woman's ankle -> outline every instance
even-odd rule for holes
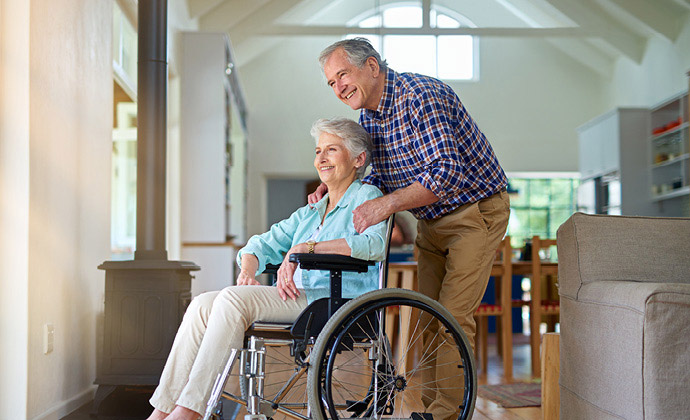
[[[161,411],[157,409],[154,409],[150,416],[146,419],[149,420],[163,420],[167,418],[168,414]]]
[[[167,420],[196,420],[202,417],[200,414],[192,410],[182,406],[176,406],[174,410],[168,415]]]

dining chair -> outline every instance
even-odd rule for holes
[[[512,378],[512,310],[511,300],[512,274],[512,249],[509,236],[506,235],[497,251],[497,259],[500,255],[500,264],[493,264],[491,275],[494,279],[496,296],[495,303],[481,303],[474,315],[477,325],[475,340],[476,355],[480,363],[481,374],[486,376],[488,363],[488,317],[493,316],[497,321],[497,350],[503,361],[504,375],[506,379]]]
[[[548,250],[557,243],[555,239],[543,239],[538,236],[533,236],[531,259],[532,269],[529,307],[530,311],[530,340],[532,373],[533,377],[539,377],[541,373],[540,348],[541,339],[540,326],[544,316],[546,320],[548,329],[553,331],[557,322],[560,311],[557,289],[555,283],[557,276],[554,270],[553,262],[547,265],[549,269],[545,270],[545,264],[540,255],[540,250]]]

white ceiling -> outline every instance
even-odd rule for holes
[[[370,0],[186,0],[191,18],[198,18],[199,30],[227,32],[231,40],[239,66],[247,63],[286,36],[306,36],[343,35],[357,32],[359,28],[348,27],[347,23],[367,10],[392,3],[416,3],[427,9],[435,4],[458,12],[475,23],[477,27],[453,29],[423,28],[387,28],[376,31],[380,33],[409,34],[468,34],[486,37],[536,37],[546,39],[562,51],[605,77],[610,75],[615,61],[620,57],[626,57],[636,63],[642,62],[649,37],[661,36],[674,43],[690,13],[690,0],[481,0],[426,0],[406,1]]]

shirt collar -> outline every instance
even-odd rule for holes
[[[360,179],[356,179],[348,188],[343,196],[337,204],[335,208],[343,208],[348,207],[355,197],[356,197],[359,190],[363,185]],[[317,210],[322,217],[324,216],[328,201],[328,193],[323,198],[311,207],[312,210]]]
[[[395,85],[398,76],[396,72],[390,68],[387,68],[386,74],[386,78],[382,95],[376,111],[366,109],[364,110],[368,117],[374,118],[378,115],[389,115],[393,113]]]

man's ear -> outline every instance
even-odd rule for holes
[[[370,68],[375,76],[379,74],[380,70],[378,62],[374,57],[368,57],[366,61],[366,65]]]

